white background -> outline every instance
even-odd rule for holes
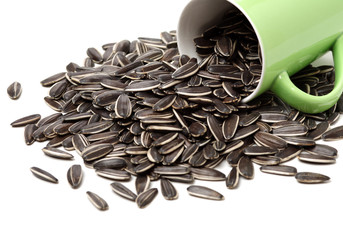
[[[88,47],[95,47],[101,49],[102,44],[126,39],[133,40],[139,36],[158,37],[161,31],[176,29],[178,18],[187,1],[167,1],[155,0],[135,1],[131,0],[121,1],[110,0],[84,1],[58,0],[60,1],[15,0],[0,2],[0,57],[1,75],[0,84],[1,120],[0,212],[0,239],[160,239],[255,239],[343,239],[342,227],[343,205],[342,189],[343,185],[343,157],[341,153],[335,165],[309,165],[295,160],[289,163],[300,171],[311,171],[323,173],[331,177],[331,183],[316,185],[301,185],[292,177],[283,177],[261,173],[256,164],[254,180],[241,179],[237,190],[228,190],[223,182],[194,182],[216,189],[226,197],[224,201],[211,201],[190,197],[186,190],[188,184],[174,183],[179,192],[179,199],[175,201],[166,201],[160,193],[151,205],[142,210],[133,203],[125,200],[114,194],[110,187],[111,181],[96,176],[93,170],[83,167],[85,177],[82,185],[77,191],[70,187],[66,178],[67,169],[73,164],[82,164],[81,158],[74,152],[75,160],[71,161],[56,160],[45,156],[41,150],[46,144],[36,143],[30,147],[25,145],[23,137],[23,128],[15,129],[10,127],[10,123],[18,118],[35,113],[40,113],[45,116],[54,112],[43,102],[43,97],[47,95],[49,89],[41,88],[40,81],[49,76],[65,70],[65,66],[71,61],[82,64]],[[56,185],[41,181],[34,177],[28,168],[38,166],[54,174],[61,181]],[[97,193],[107,201],[110,207],[108,211],[100,212],[91,205],[84,193],[89,190]],[[16,101],[10,100],[6,93],[7,87],[14,81],[22,82],[23,90],[21,98]],[[229,173],[230,168],[225,161],[220,168],[225,174]],[[320,63],[333,63],[328,54]],[[341,148],[343,142],[333,142],[329,145]],[[134,181],[125,184],[134,190]],[[152,187],[159,187],[159,183],[153,182]],[[343,124],[343,117],[336,125]]]

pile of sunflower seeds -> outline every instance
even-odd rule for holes
[[[50,87],[49,96],[44,98],[47,105],[57,112],[44,118],[36,114],[19,119],[12,123],[13,127],[25,126],[24,136],[26,144],[49,141],[43,152],[49,156],[62,159],[73,159],[73,155],[57,148],[62,147],[68,151],[75,150],[82,158],[86,167],[93,168],[98,176],[116,181],[111,184],[112,191],[124,198],[136,202],[140,208],[147,206],[158,193],[157,188],[149,188],[150,181],[160,180],[162,194],[168,200],[176,199],[179,194],[171,182],[193,183],[194,179],[208,181],[224,181],[229,189],[237,188],[240,178],[252,179],[254,175],[254,165],[260,165],[261,172],[295,177],[300,183],[318,183],[328,181],[329,177],[318,173],[300,172],[284,163],[297,157],[303,162],[329,164],[336,162],[337,150],[327,145],[315,143],[317,139],[332,140],[343,138],[343,127],[331,128],[343,111],[343,98],[333,107],[325,112],[317,114],[306,114],[293,109],[269,92],[246,104],[241,102],[241,98],[249,95],[257,86],[262,68],[257,39],[250,26],[240,13],[230,13],[222,23],[204,32],[203,36],[194,39],[198,54],[204,57],[202,61],[178,53],[175,31],[161,32],[161,38],[139,38],[133,41],[124,40],[103,45],[103,54],[94,48],[89,48],[83,67],[73,62],[67,65],[66,70],[41,81],[42,86]],[[293,82],[300,88],[313,95],[324,95],[332,90],[334,81],[334,71],[332,66],[309,66],[292,77]],[[222,200],[224,195],[203,186],[193,185],[187,188],[190,195],[213,200]],[[67,173],[69,184],[76,189],[83,179],[81,165],[72,165]],[[57,178],[44,170],[34,167],[30,169],[36,177],[58,184]],[[106,201],[93,192],[86,192],[90,200],[100,211],[108,208]],[[133,175],[136,179],[136,193],[118,181],[129,181]],[[227,175],[215,169],[221,162],[227,162],[232,168]]]

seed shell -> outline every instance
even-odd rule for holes
[[[74,188],[74,189],[79,187],[82,181],[82,176],[83,176],[82,172],[82,168],[81,165],[75,164],[77,165],[72,165],[68,170],[67,175],[67,179],[72,188]]]
[[[157,195],[158,193],[158,189],[156,188],[151,188],[139,194],[136,199],[136,202],[139,208],[144,208],[152,202]]]
[[[134,201],[136,200],[137,196],[136,194],[132,192],[132,191],[122,184],[118,182],[113,182],[111,185],[113,191],[120,196],[129,200]]]
[[[25,126],[29,124],[34,124],[36,123],[41,119],[41,115],[39,114],[35,114],[31,115],[18,119],[11,123],[11,126],[14,127],[21,127]]]
[[[41,150],[46,154],[46,155],[54,158],[70,160],[73,159],[73,155],[62,150],[56,148],[50,147],[46,147]]]
[[[58,183],[58,179],[48,172],[44,170],[37,167],[31,167],[30,169],[34,176],[42,180],[54,183]]]
[[[174,200],[178,198],[178,193],[174,186],[173,185],[168,179],[162,178],[160,182],[161,184],[161,188],[162,194],[166,200]]]
[[[12,99],[15,100],[19,98],[21,94],[22,90],[21,84],[18,82],[13,82],[7,89],[8,96]]]
[[[304,183],[313,184],[326,182],[330,180],[330,177],[326,176],[322,174],[310,172],[300,172],[295,175],[296,180],[300,183]]]
[[[214,190],[203,186],[193,185],[189,187],[188,186],[187,190],[190,195],[193,196],[210,200],[224,200],[224,196],[218,192]]]
[[[107,210],[109,207],[106,201],[102,198],[96,194],[92,192],[88,191],[86,193],[88,197],[88,198],[93,205],[98,209],[102,211]]]
[[[280,165],[276,166],[261,166],[260,169],[262,172],[267,173],[279,175],[286,176],[295,176],[297,172],[297,170],[295,167],[283,165]]]

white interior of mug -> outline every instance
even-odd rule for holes
[[[264,63],[265,60],[264,55],[264,50],[259,33],[253,23],[249,17],[241,7],[232,0],[231,1],[225,0],[192,0],[184,9],[179,19],[177,30],[178,47],[180,54],[185,54],[191,57],[196,57],[200,62],[201,58],[196,52],[196,48],[193,39],[200,36],[204,31],[217,24],[222,20],[224,15],[228,10],[232,8],[236,8],[240,10],[245,16],[248,20],[253,28],[256,34],[259,41],[262,57],[262,69],[261,80],[254,92],[247,97],[242,100],[243,104],[251,100],[256,97],[259,92],[261,87],[261,83],[264,75],[265,70]]]

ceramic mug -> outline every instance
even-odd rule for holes
[[[192,0],[184,9],[179,20],[177,32],[178,36],[178,45],[180,53],[199,58],[195,50],[193,39],[210,27],[218,23],[229,9],[236,7],[246,16],[254,29],[259,41],[263,59],[261,80],[254,92],[242,100],[247,103],[269,89],[291,106],[303,112],[310,113],[318,113],[327,110],[337,102],[343,91],[343,16],[343,0],[337,0],[211,0]],[[322,55],[332,49],[335,67],[335,79],[334,89],[328,95],[316,96],[305,93],[294,85],[289,77],[308,65]]]

